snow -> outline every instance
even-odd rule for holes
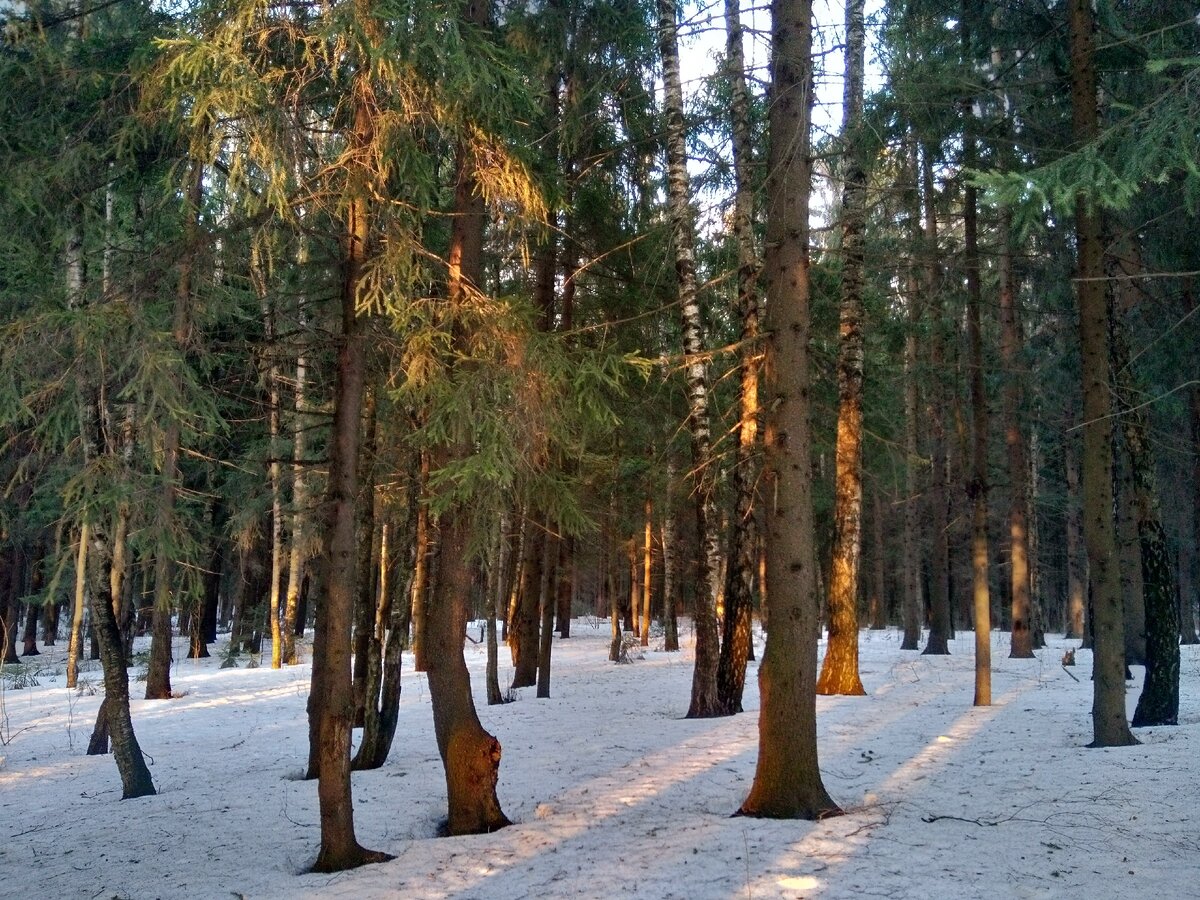
[[[397,855],[395,861],[330,876],[303,874],[319,844],[316,784],[299,780],[307,757],[308,667],[219,669],[220,659],[184,661],[180,642],[172,678],[177,700],[133,702],[134,725],[160,794],[123,802],[113,758],[84,755],[99,701],[100,673],[91,662],[83,692],[64,688],[62,647],[47,649],[29,665],[39,684],[18,686],[6,670],[0,733],[0,897],[111,898],[505,898],[544,897],[749,898],[1200,897],[1200,830],[1191,814],[1200,767],[1200,650],[1184,646],[1180,727],[1138,729],[1141,747],[1090,750],[1091,654],[1080,650],[1070,674],[1060,663],[1069,642],[1056,638],[1032,660],[1009,660],[1007,635],[994,633],[993,707],[972,709],[972,634],[964,633],[945,658],[900,651],[897,632],[861,632],[861,668],[867,698],[818,698],[819,744],[824,784],[848,815],[815,823],[731,818],[753,779],[757,740],[754,662],[747,682],[746,715],[714,720],[686,721],[692,654],[652,651],[626,666],[607,662],[608,622],[578,619],[569,640],[555,642],[551,700],[536,700],[530,688],[504,707],[483,704],[484,647],[466,644],[481,720],[504,745],[498,796],[514,826],[494,834],[448,839],[433,836],[444,811],[444,782],[433,736],[428,687],[406,656],[400,725],[386,766],[353,775],[356,830],[362,844]],[[1127,696],[1131,714],[1141,684],[1131,683]]]

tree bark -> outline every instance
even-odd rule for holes
[[[440,518],[440,562],[427,620],[428,678],[436,738],[446,777],[448,814],[444,830],[447,835],[487,833],[511,824],[500,807],[496,792],[501,754],[500,742],[480,725],[472,695],[463,649],[471,585],[468,551],[468,509],[461,503],[454,503]],[[450,320],[456,322],[481,284],[483,241],[486,213],[475,175],[476,162],[469,147],[460,143],[456,151],[454,208],[448,257],[447,298]],[[489,28],[492,9],[489,0],[477,0],[462,9],[468,27]],[[443,463],[468,450],[462,447],[442,447]],[[464,353],[462,327],[455,324],[452,342]]]
[[[719,639],[712,565],[716,555],[716,533],[713,500],[715,469],[712,459],[707,359],[703,356],[704,336],[696,279],[690,181],[688,174],[675,0],[658,0],[659,43],[663,64],[668,217],[670,221],[679,303],[681,308],[688,403],[687,423],[691,447],[692,513],[695,524],[695,544],[693,552],[695,595],[694,621],[695,635],[695,661],[688,719],[725,715],[717,694],[717,671],[719,660]]]
[[[339,871],[391,858],[360,846],[355,836],[350,774],[351,727],[354,712],[351,678],[351,626],[355,595],[356,502],[365,371],[365,340],[357,313],[358,292],[366,259],[370,230],[368,201],[364,193],[356,192],[347,199],[342,255],[341,304],[342,329],[335,382],[333,428],[329,446],[329,477],[323,512],[323,603],[319,606],[317,642],[314,647],[312,685],[309,703],[310,733],[315,739],[321,831],[321,845],[312,871],[325,872]],[[360,155],[374,141],[373,124],[367,104],[370,92],[362,72],[356,77],[353,128],[348,140]],[[366,20],[366,0],[358,0],[355,11]]]
[[[1083,544],[1080,499],[1078,450],[1072,435],[1067,434],[1064,441],[1065,480],[1067,487],[1066,507],[1064,524],[1067,561],[1067,586],[1066,637],[1081,640],[1084,648],[1090,648],[1090,641],[1085,621],[1086,608],[1087,562]]]
[[[292,503],[287,584],[281,629],[282,664],[295,665],[298,661],[295,638],[303,635],[305,615],[301,608],[305,564],[307,560],[308,486],[304,457],[307,450],[306,432],[307,358],[301,349],[297,352],[293,424]],[[298,261],[302,266],[306,261],[306,253],[302,252]],[[301,331],[304,327],[304,318],[302,313],[299,325]]]
[[[264,339],[267,350],[266,380],[268,399],[268,432],[269,436],[267,473],[272,502],[270,511],[271,533],[271,580],[269,590],[269,618],[272,647],[271,664],[273,669],[281,669],[283,658],[280,597],[284,550],[281,472],[278,445],[281,429],[281,417],[275,308],[268,293],[266,272],[260,259],[258,245],[252,246],[251,277],[260,302],[264,327]]]
[[[755,817],[818,819],[841,813],[822,784],[817,755],[815,697],[816,659],[819,605],[813,561],[813,527],[809,376],[810,284],[808,249],[811,162],[809,158],[812,87],[812,8],[809,0],[773,0],[768,205],[765,268],[767,302],[764,371],[765,412],[765,543],[772,608],[764,658],[759,667],[760,698],[759,752],[753,786],[738,812]]]
[[[1103,251],[1099,213],[1082,191],[1076,198],[1077,293],[1083,388],[1084,453],[1083,457],[1084,527],[1092,582],[1094,647],[1093,682],[1093,747],[1127,746],[1138,743],[1129,729],[1125,708],[1124,643],[1120,590],[1113,522],[1112,471],[1112,435],[1108,312],[1103,281]],[[1072,121],[1074,139],[1080,146],[1098,136],[1097,82],[1094,55],[1094,25],[1091,0],[1069,0]]]
[[[99,643],[104,674],[108,732],[111,738],[114,756],[122,782],[122,800],[156,794],[152,779],[134,732],[130,713],[128,673],[119,630],[113,613],[111,591],[111,550],[102,529],[93,525],[88,532],[89,547],[87,565],[92,614]]]
[[[168,699],[172,696],[170,677],[172,658],[172,615],[176,564],[169,536],[174,529],[178,488],[181,426],[177,417],[171,414],[164,429],[162,440],[161,490],[157,512],[158,543],[155,555],[155,586],[151,651],[146,681],[145,700]],[[192,302],[192,283],[197,253],[203,185],[204,166],[198,161],[192,160],[186,197],[184,236],[187,246],[180,260],[173,315],[172,336],[175,351],[178,355],[177,365],[183,366],[190,339]],[[179,390],[181,376],[174,374],[175,387]]]
[[[951,636],[947,456],[945,364],[945,319],[939,266],[936,261],[938,252],[938,234],[931,145],[923,144],[921,155],[921,177],[925,211],[922,288],[925,295],[931,326],[929,342],[929,361],[932,372],[929,403],[932,469],[929,496],[931,511],[932,543],[930,589],[930,629],[923,655],[949,655],[948,641]]]
[[[737,298],[741,327],[738,440],[731,478],[734,506],[731,547],[727,559],[724,594],[725,606],[717,680],[718,702],[726,713],[741,713],[747,662],[752,652],[753,585],[756,572],[757,523],[755,518],[757,474],[759,365],[760,367],[758,279],[759,259],[755,246],[753,226],[754,194],[752,179],[753,151],[750,123],[750,99],[746,81],[744,51],[744,30],[741,23],[739,0],[725,0],[726,50],[726,70],[731,89],[730,117],[735,185],[733,231],[738,250]]]
[[[862,524],[862,472],[864,349],[863,336],[864,242],[866,183],[862,143],[863,72],[865,53],[864,0],[846,0],[846,75],[843,104],[843,149],[844,183],[842,201],[842,275],[837,368],[838,410],[835,451],[834,530],[828,594],[829,632],[825,656],[816,687],[818,695],[865,695],[858,669],[858,603]]]
[[[529,519],[526,524],[522,550],[521,576],[517,602],[509,636],[514,668],[512,689],[536,685],[540,598],[545,557],[545,546],[547,539],[544,527],[536,519]]]
[[[989,421],[985,381],[982,329],[982,296],[978,242],[978,202],[976,188],[968,183],[964,189],[964,246],[967,286],[967,324],[970,361],[970,385],[972,418],[971,473],[966,490],[972,503],[972,526],[971,537],[975,672],[973,706],[991,706],[991,607],[989,590],[988,485],[988,439]],[[964,165],[972,169],[976,164],[976,147],[969,105],[964,133]],[[966,57],[970,48],[970,34],[965,20],[970,4],[963,0],[963,49]]]
[[[1020,337],[1015,278],[1013,271],[1011,233],[1011,212],[1002,208],[1000,218],[998,266],[999,272],[999,304],[1001,324],[1001,364],[1004,371],[1004,385],[1003,397],[1005,441],[1010,485],[1008,510],[1011,592],[1011,644],[1009,658],[1034,658],[1029,563],[1029,536],[1026,512],[1026,496],[1028,480],[1025,440],[1020,421],[1022,389],[1018,357]]]
[[[1138,289],[1129,277],[1138,267],[1136,245],[1118,267],[1123,278],[1118,280],[1117,293],[1126,295],[1112,322],[1112,361],[1116,394],[1131,476],[1145,604],[1146,636],[1145,679],[1132,721],[1133,727],[1178,724],[1180,667],[1179,628],[1175,578],[1160,510],[1155,464],[1150,446],[1148,424],[1139,400],[1122,312],[1137,301],[1128,295]]]

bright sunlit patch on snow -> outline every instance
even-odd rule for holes
[[[809,876],[791,876],[779,879],[777,883],[780,888],[787,890],[815,890],[820,886],[820,882],[815,877]]]

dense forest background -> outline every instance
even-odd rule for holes
[[[145,667],[145,697],[170,703],[172,636],[182,633],[196,658],[227,631],[229,663],[264,654],[276,668],[312,656],[309,777],[320,779],[322,870],[380,860],[355,840],[349,770],[383,765],[395,732],[402,654],[427,673],[448,792],[448,833],[484,832],[509,824],[494,794],[501,745],[479,723],[462,654],[463,634],[489,645],[487,702],[503,703],[497,653],[512,653],[513,684],[549,696],[553,641],[568,638],[572,614],[609,618],[613,661],[657,635],[671,651],[689,626],[696,646],[689,717],[740,713],[753,621],[767,631],[759,769],[744,814],[813,817],[837,812],[816,771],[814,693],[860,694],[859,629],[902,627],[906,649],[945,654],[956,632],[976,632],[975,703],[990,703],[990,632],[1000,628],[1019,659],[1056,631],[1096,651],[1094,743],[1132,744],[1123,698],[1125,666],[1147,667],[1134,726],[1178,720],[1180,642],[1195,644],[1200,533],[1200,242],[1194,238],[1200,187],[1200,20],[1187,2],[892,2],[813,28],[808,2],[774,0],[768,34],[747,31],[736,0],[719,9],[635,2],[374,0],[335,2],[53,3],[0,4],[0,574],[6,667],[66,639],[69,685],[87,652],[103,661],[105,690],[92,745],[115,752],[125,797],[154,793],[129,714],[129,666]],[[708,28],[728,37],[703,82],[682,82],[679,39]],[[813,129],[812,106],[840,88],[839,127]],[[153,637],[145,660],[132,656],[140,635]],[[829,637],[818,673],[818,627]]]

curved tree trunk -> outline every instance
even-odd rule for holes
[[[354,710],[351,677],[351,628],[355,596],[356,505],[362,411],[365,377],[365,340],[357,314],[358,291],[366,259],[370,230],[368,200],[361,194],[352,195],[346,205],[340,305],[342,332],[337,360],[332,433],[329,445],[329,476],[323,512],[322,584],[324,593],[318,614],[318,640],[314,647],[312,685],[309,703],[310,733],[315,739],[321,831],[321,845],[312,871],[323,872],[339,871],[390,858],[385,854],[367,850],[358,843],[354,829],[350,774],[351,729]],[[359,83],[350,142],[360,152],[373,141],[373,125],[366,103],[367,86]],[[358,14],[366,18],[365,0],[360,0]]]
[[[428,678],[436,738],[446,777],[448,813],[444,832],[453,835],[491,832],[511,824],[500,807],[496,792],[501,752],[500,742],[479,723],[463,651],[471,585],[470,560],[468,554],[468,509],[457,503],[442,514],[440,526],[440,559],[433,595],[427,614]],[[451,320],[468,304],[471,292],[479,289],[482,271],[483,236],[486,214],[474,174],[476,162],[467,146],[460,144],[456,152],[454,209],[448,258],[447,286]],[[465,6],[463,14],[469,24],[485,28],[490,23],[491,5],[485,0]],[[467,448],[450,447],[442,449],[445,463]],[[463,338],[456,325],[453,340],[458,344]]]
[[[102,529],[93,526],[88,535],[89,545],[87,569],[92,612],[96,635],[99,642],[104,675],[108,733],[111,738],[114,756],[122,782],[122,800],[156,794],[152,779],[134,732],[130,715],[128,673],[119,630],[113,613],[111,591],[111,550]]]
[[[760,668],[759,752],[753,786],[738,812],[757,817],[817,819],[841,813],[822,783],[817,756],[815,699],[816,655],[819,606],[813,562],[813,529],[809,375],[810,284],[808,252],[810,179],[809,138],[812,94],[812,10],[810,0],[774,0],[772,7],[772,81],[766,250],[764,264],[767,295],[766,340],[764,361],[766,498],[764,541],[772,605],[767,642]]]

